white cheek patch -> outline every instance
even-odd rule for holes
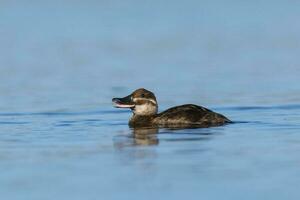
[[[134,113],[138,115],[149,115],[156,114],[157,112],[157,107],[150,104],[145,104],[141,105],[136,105],[134,109]]]
[[[133,98],[133,101],[137,101],[141,100],[145,101],[149,101],[155,105],[157,105],[156,101],[152,99],[142,98]]]

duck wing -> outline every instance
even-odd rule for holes
[[[231,122],[231,121],[224,116],[218,113],[212,111],[206,108],[196,105],[191,104],[187,104],[185,105],[184,105],[173,107],[157,115],[157,116],[154,121],[155,123],[163,125],[177,125],[188,124],[199,125],[204,127],[220,125]]]

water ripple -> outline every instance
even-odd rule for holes
[[[219,107],[215,109],[219,110],[229,110],[238,111],[259,110],[299,110],[300,108],[300,104],[291,104],[287,105],[283,105],[267,106],[241,106],[223,107]]]

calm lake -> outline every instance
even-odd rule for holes
[[[130,0],[42,1],[0,0],[0,198],[8,200],[49,200],[170,199],[203,199],[207,200],[236,199],[251,200],[255,199],[296,200],[300,198],[300,52],[300,1],[234,1],[158,0],[146,1]],[[214,128],[172,130],[161,129],[134,137],[133,131],[127,124],[131,114],[129,110],[112,108],[111,98],[125,96],[141,86],[156,93],[160,111],[176,105],[191,103],[201,105],[223,114],[236,123]]]

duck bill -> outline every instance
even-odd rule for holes
[[[123,98],[113,98],[112,101],[113,102],[115,107],[120,108],[133,108],[135,106],[133,102],[132,103],[131,95],[130,95],[128,96],[127,96]]]

